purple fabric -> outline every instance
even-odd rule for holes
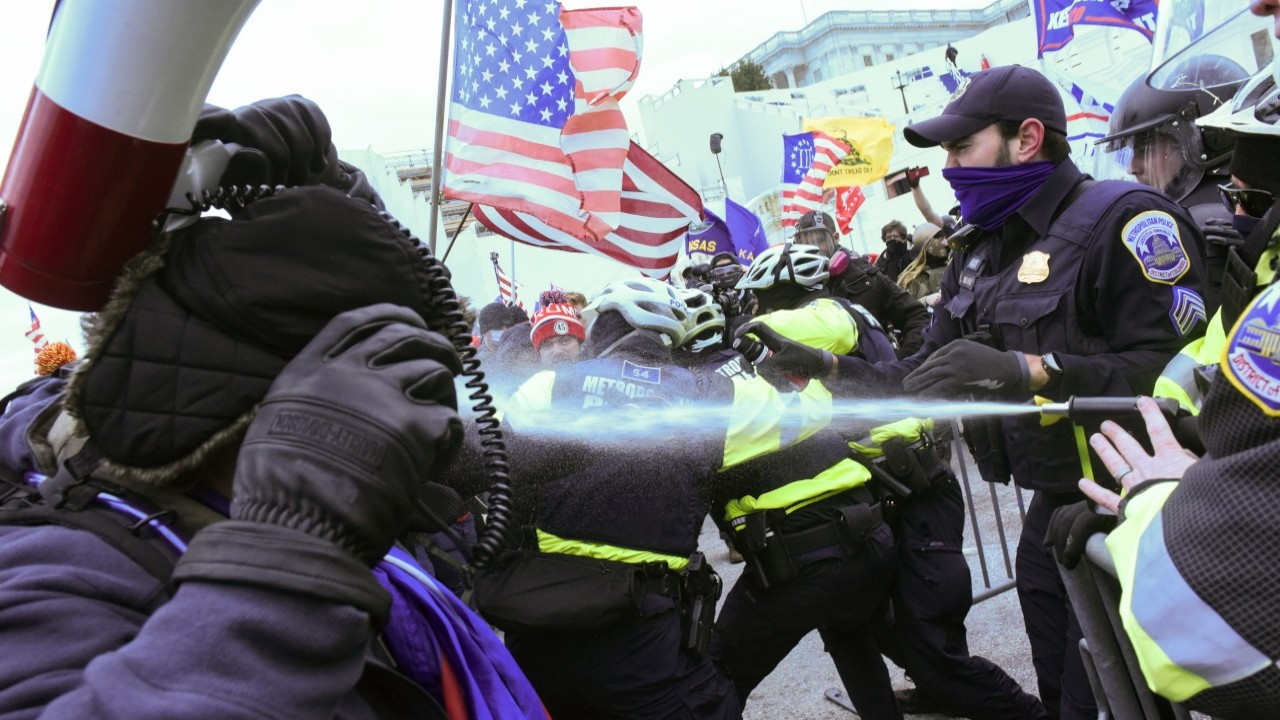
[[[1007,218],[1032,197],[1058,166],[1052,161],[1040,161],[1025,164],[989,167],[966,167],[944,168],[942,172],[944,178],[949,182],[960,205],[962,219],[984,230],[992,230],[1001,227]]]
[[[403,672],[431,693],[441,688],[441,664],[448,661],[463,688],[469,708],[469,717],[478,720],[521,718],[546,720],[547,716],[535,691],[506,648],[487,624],[450,592],[440,586],[419,567],[412,557],[399,548],[393,548],[374,569],[374,574],[392,598],[391,617],[383,633],[389,649]],[[443,706],[445,698],[437,697]]]
[[[1232,227],[1242,236],[1247,238],[1253,231],[1261,221],[1261,218],[1256,218],[1246,215],[1236,214],[1231,217]]]
[[[28,381],[15,390],[12,398],[0,419],[0,465],[15,473],[22,473],[37,466],[35,455],[27,440],[27,431],[40,413],[50,405],[60,401],[62,391],[67,381],[62,377],[56,375]]]

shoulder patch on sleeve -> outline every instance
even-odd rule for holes
[[[1138,262],[1144,275],[1150,281],[1172,285],[1190,270],[1190,261],[1181,239],[1177,222],[1170,214],[1160,211],[1145,211],[1130,220],[1121,231],[1123,243]]]
[[[1170,316],[1181,337],[1187,336],[1198,324],[1207,322],[1207,313],[1204,301],[1200,294],[1189,288],[1175,285],[1172,289],[1173,293],[1173,299]]]
[[[1228,335],[1221,362],[1221,370],[1236,389],[1269,416],[1280,417],[1280,285],[1273,284],[1260,293],[1247,307]]]

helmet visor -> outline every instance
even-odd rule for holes
[[[1199,183],[1203,173],[1203,151],[1200,133],[1196,132],[1194,122],[1174,120],[1161,126],[1113,140],[1108,143],[1097,164],[1103,168],[1102,177],[1116,177],[1117,172],[1147,186],[1160,190],[1176,200],[1183,198]]]
[[[1243,0],[1175,0],[1167,10],[1162,4],[1153,44],[1152,71],[1147,80],[1148,86],[1160,90],[1174,90],[1217,87],[1238,79],[1239,67],[1247,77],[1270,65],[1274,56],[1271,19],[1253,15],[1250,10],[1251,3]],[[1210,55],[1212,62],[1196,60]]]
[[[814,245],[825,255],[829,256],[833,254],[837,244],[835,237],[823,227],[817,227],[798,231],[795,236],[794,242],[800,244]]]

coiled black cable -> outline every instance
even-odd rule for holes
[[[380,216],[414,245],[422,262],[424,290],[437,312],[424,319],[430,329],[448,337],[461,357],[466,387],[475,412],[489,488],[489,505],[484,529],[471,551],[471,566],[481,570],[490,567],[499,557],[507,545],[512,526],[510,504],[511,489],[509,457],[495,406],[477,356],[477,350],[471,343],[470,328],[464,320],[458,298],[445,267],[411,230],[386,211],[380,211]],[[259,185],[255,186],[231,186],[202,191],[198,197],[191,193],[186,194],[191,209],[169,208],[155,220],[156,229],[163,228],[170,215],[199,215],[212,209],[235,212],[257,200],[275,195],[285,190],[284,186]]]
[[[264,184],[253,186],[228,186],[202,190],[199,196],[189,192],[185,196],[191,208],[166,208],[152,224],[158,229],[163,228],[170,216],[197,216],[212,209],[234,212],[242,209],[256,200],[273,196],[285,190],[285,186],[281,185],[274,186]]]
[[[461,358],[466,387],[475,412],[486,473],[489,480],[489,505],[483,529],[472,550],[472,564],[476,569],[483,570],[493,565],[507,545],[512,526],[510,504],[511,489],[509,457],[495,406],[477,356],[477,350],[471,343],[470,328],[463,318],[457,295],[450,281],[447,269],[409,229],[384,210],[381,216],[415,244],[425,273],[425,288],[437,312],[424,319],[430,329],[446,336],[453,343]]]

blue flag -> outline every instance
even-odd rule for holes
[[[766,249],[768,245],[762,222],[758,216],[745,207],[736,203],[726,197],[726,219],[734,246],[734,251],[742,265],[749,265],[758,253]]]
[[[1074,38],[1074,26],[1088,24],[1127,28],[1139,31],[1150,41],[1153,36],[1156,23],[1157,0],[1033,0],[1037,32],[1038,57],[1042,57],[1045,52],[1059,50]]]
[[[710,209],[704,206],[703,211],[706,225],[699,230],[689,232],[686,239],[686,253],[691,256],[697,253],[703,253],[709,256],[721,252],[734,252],[731,234],[727,223]]]
[[[723,252],[732,253],[743,265],[749,265],[758,253],[767,248],[768,244],[761,220],[747,208],[726,198],[726,209],[723,218],[704,206],[704,213],[708,225],[702,229],[688,234],[685,248],[688,254],[701,253],[713,255]]]
[[[783,134],[784,150],[782,184],[799,184],[813,164],[815,150],[813,134],[809,132],[790,135]]]

